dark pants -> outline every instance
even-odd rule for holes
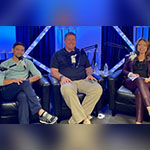
[[[138,77],[140,78],[135,79],[137,80],[131,81],[130,79],[126,79],[125,82],[125,87],[126,87],[131,90],[131,91],[135,93],[136,101],[136,121],[141,122],[143,121],[143,117],[144,107],[150,106],[150,83],[147,83],[143,80],[145,79]]]
[[[16,83],[15,83],[2,87],[2,97],[6,100],[12,100],[16,98],[18,102],[18,115],[19,123],[22,124],[29,124],[29,110],[31,111],[32,115],[36,114],[42,108],[41,105],[38,100],[36,94],[31,85],[29,81],[25,81],[19,85]]]

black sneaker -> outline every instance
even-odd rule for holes
[[[42,115],[42,116],[39,117],[40,121],[40,123],[49,124],[53,124],[57,122],[58,118],[55,116],[50,115],[49,113],[45,111]]]

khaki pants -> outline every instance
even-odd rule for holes
[[[96,104],[99,100],[102,94],[102,87],[97,83],[92,83],[88,81],[82,80],[76,80],[71,83],[67,83],[67,84],[61,86],[61,92],[64,99],[66,103],[71,110],[72,114],[72,116],[69,121],[70,124],[75,124],[79,123],[84,120],[84,119],[88,117],[89,118]],[[86,94],[86,95],[81,105],[77,95],[77,92]]]

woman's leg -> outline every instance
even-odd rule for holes
[[[136,83],[128,78],[127,78],[124,83],[124,86],[130,90],[134,93],[137,87]]]
[[[145,107],[147,108],[149,116],[150,116],[150,106]],[[149,88],[150,91],[150,83],[147,83],[147,84]]]
[[[150,97],[149,84],[148,84],[143,80],[145,79],[139,78],[135,80],[137,87],[139,90],[141,94],[144,106],[146,107],[150,115],[150,109],[149,111],[150,103]]]
[[[143,122],[143,118],[144,106],[141,94],[139,90],[140,89],[136,89],[135,95],[136,99],[136,124],[141,124]]]
[[[144,110],[141,109],[144,109],[142,105],[144,105],[147,109],[150,116],[150,93],[149,89],[150,87],[150,83],[146,83],[143,78],[139,78],[134,81],[129,80],[131,79],[127,79],[125,82],[125,87],[126,87],[132,91],[133,93],[137,87],[138,91],[139,92],[135,92],[136,96],[136,110],[137,122],[138,120],[140,121],[144,120],[141,117]]]

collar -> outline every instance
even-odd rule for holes
[[[78,50],[75,46],[75,50],[70,52],[67,51],[65,47],[64,46],[64,50],[65,54],[69,55],[73,55],[79,52],[78,51]]]

